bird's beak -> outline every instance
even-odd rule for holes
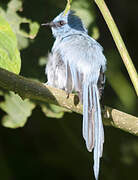
[[[55,23],[52,21],[48,23],[40,24],[43,26],[55,27]]]

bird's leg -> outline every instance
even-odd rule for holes
[[[79,100],[81,103],[82,104],[83,104],[82,97],[82,91],[78,91],[80,90],[76,91],[77,94],[79,98]]]
[[[70,93],[66,91],[66,97],[68,100]]]
[[[66,88],[64,89],[66,93],[66,98],[68,99],[71,92]]]
[[[45,86],[50,84],[48,82],[48,81],[42,84],[45,85]]]

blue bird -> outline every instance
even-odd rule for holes
[[[60,13],[54,20],[48,23],[42,25],[51,26],[53,36],[55,37],[55,41],[50,54],[49,54],[47,66],[46,65],[47,84],[54,87],[65,90],[68,93],[74,92],[74,91],[78,93],[80,100],[83,104],[83,128],[82,133],[85,140],[87,149],[90,153],[94,148],[94,173],[96,180],[98,180],[100,161],[103,151],[104,135],[104,131],[102,121],[100,104],[100,100],[104,88],[105,78],[104,73],[106,69],[106,59],[103,53],[103,49],[99,43],[88,35],[87,30],[79,17],[75,15],[73,11],[69,11],[65,16],[64,12]]]

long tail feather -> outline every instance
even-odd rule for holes
[[[88,135],[88,84],[85,84],[83,87],[83,138],[85,139],[86,143],[87,149],[89,149],[89,143],[88,140],[89,142],[88,138],[89,140]]]
[[[99,170],[100,162],[100,158],[102,155],[104,139],[104,133],[101,115],[101,111],[99,99],[99,92],[96,84],[88,83],[84,83],[83,90],[83,136],[86,142],[87,149],[91,152],[94,146],[94,172],[96,180],[98,180]]]
[[[86,146],[89,152],[91,152],[94,147],[94,172],[96,180],[98,180],[99,170],[100,162],[100,158],[102,155],[104,139],[104,133],[103,128],[101,115],[101,111],[99,99],[99,91],[97,85],[98,84],[94,84],[90,81],[83,81],[83,86],[82,84],[83,94],[82,92],[83,99],[82,97],[83,105],[83,136],[86,142]],[[72,89],[74,89],[77,91],[79,88],[79,83],[77,82],[80,82],[79,75],[77,71],[74,67],[69,64],[69,67],[67,64],[66,67],[69,68],[67,75],[71,74],[72,78]]]
[[[92,90],[92,86],[90,82],[90,84],[88,83],[84,83],[83,90],[83,136],[86,142],[86,145],[89,152],[91,152],[94,146],[94,124],[93,107],[93,101]]]
[[[103,123],[102,125],[101,110],[99,100],[99,94],[98,90],[97,85],[93,85],[93,99],[95,111],[94,113],[95,129],[94,137],[95,141],[94,150],[94,172],[96,180],[98,180],[99,170],[100,162],[100,158],[102,155],[103,150],[104,136]]]

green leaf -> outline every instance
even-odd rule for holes
[[[64,112],[71,112],[71,111],[66,109],[62,107],[57,106],[57,105],[52,104],[48,104],[44,103],[46,104],[41,104],[41,108],[43,112],[47,117],[56,118],[62,118],[64,114]]]
[[[22,11],[22,4],[23,2],[19,0],[11,0],[8,4],[7,8],[8,9],[4,10],[0,7],[0,15],[4,17],[7,20],[11,26],[14,32],[18,37],[21,36],[20,39],[22,41],[17,42],[19,43],[19,47],[22,48],[23,48],[27,47],[28,43],[25,41],[27,41],[26,37],[32,39],[34,39],[36,36],[38,32],[40,26],[37,22],[33,22],[30,20],[26,18],[22,17],[19,16],[17,12],[18,11]],[[28,24],[30,30],[29,31],[29,32],[24,31],[26,30],[21,29],[21,24],[24,24],[22,23]],[[23,46],[22,44],[23,42]]]
[[[16,37],[7,21],[1,16],[0,17],[0,67],[4,68],[4,69],[8,70],[17,74],[19,74],[21,65],[20,53],[17,48],[17,41]]]
[[[39,27],[38,23],[34,22],[33,22],[30,20],[24,19],[23,23],[28,24],[29,25],[29,29],[30,29],[29,33],[25,32],[25,31],[20,29],[17,31],[21,36],[26,37],[32,39],[34,39],[36,36],[39,29]]]
[[[37,33],[39,29],[39,24],[35,22],[33,22],[30,20],[26,18],[20,17],[17,12],[17,11],[21,11],[22,9],[22,1],[16,0],[11,0],[8,4],[8,8],[6,14],[7,20],[8,20],[10,24],[11,22],[12,27],[15,31],[16,33],[21,35],[22,36],[27,37],[33,39],[34,39],[37,34]],[[27,23],[29,26],[30,31],[28,33],[20,29],[20,25],[23,23]]]
[[[95,22],[95,18],[96,18],[95,14],[94,3],[89,1],[79,0],[75,1],[72,1],[72,4],[71,9],[75,11],[76,12],[76,16],[77,14],[83,21],[86,27],[87,27],[88,29],[91,24],[92,26],[91,32],[89,32],[91,36],[95,39],[98,39],[99,37],[99,31],[97,27],[94,22]]]
[[[39,29],[39,27],[38,23],[34,22],[31,22],[31,20],[29,26],[30,24],[30,30],[29,37],[32,39],[34,39]]]
[[[35,107],[35,104],[31,102],[27,99],[26,100],[22,100],[20,96],[11,92],[9,94],[5,94],[5,101],[1,103],[0,104],[0,108],[7,113],[7,115],[3,117],[2,121],[2,125],[6,127],[13,128],[23,127],[26,122],[28,117],[31,115],[32,111]]]
[[[78,1],[73,1],[72,3],[72,7],[71,7],[76,13],[80,18],[81,16],[81,18],[87,27],[92,23],[94,22],[95,18],[95,13],[93,8],[92,12],[89,10],[91,6],[92,9],[92,3],[91,3],[88,1],[80,0],[76,0]]]
[[[39,66],[45,66],[47,62],[47,58],[44,56],[42,57],[40,57],[38,62]]]
[[[3,93],[0,89],[0,96],[3,96]]]

